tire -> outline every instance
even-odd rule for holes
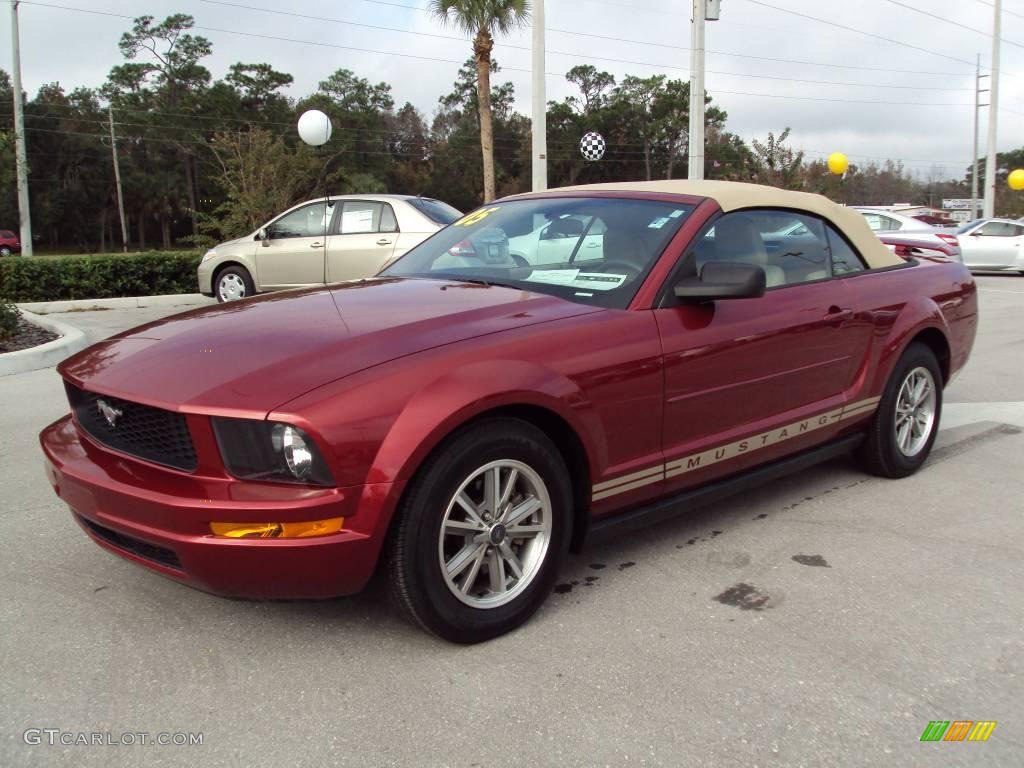
[[[451,435],[420,468],[403,498],[387,544],[386,569],[392,598],[406,617],[440,638],[462,644],[478,643],[509,632],[526,622],[547,598],[557,578],[569,546],[572,520],[572,497],[565,462],[550,439],[536,427],[519,419],[500,417],[479,421]],[[498,489],[488,504],[486,475],[498,467]],[[511,478],[515,477],[507,503],[494,505],[493,500],[507,490]],[[508,511],[521,513],[532,511],[515,526]],[[455,500],[461,494],[475,514]],[[499,517],[492,514],[491,505],[506,513]],[[445,574],[445,565],[454,570],[451,579]],[[529,525],[530,531],[518,530],[521,525]],[[512,552],[512,561],[503,555]]]
[[[928,458],[938,432],[942,403],[942,374],[937,360],[931,349],[922,343],[914,342],[906,349],[893,371],[865,439],[856,452],[856,457],[864,470],[875,475],[888,478],[899,478],[909,476],[918,470]],[[914,406],[916,383],[925,382],[925,392]],[[897,425],[897,416],[902,426]]]
[[[255,295],[255,287],[249,272],[243,267],[233,265],[225,268],[216,273],[213,282],[213,291],[219,303],[238,300]]]

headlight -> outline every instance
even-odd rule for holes
[[[203,256],[202,261],[204,262],[213,258],[217,255],[215,248],[207,251]]]
[[[211,420],[225,466],[232,475],[238,478],[271,482],[287,482],[329,486],[335,483],[316,445],[310,437],[297,427],[287,424],[254,420],[216,417]]]

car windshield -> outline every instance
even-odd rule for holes
[[[461,211],[444,202],[429,198],[409,198],[408,203],[414,208],[431,220],[438,224],[444,226],[452,223],[462,216]]]
[[[541,198],[503,202],[480,208],[457,221],[413,249],[381,274],[387,276],[414,277],[472,281],[506,285],[558,296],[580,303],[624,309],[665,247],[692,211],[694,205],[635,199],[589,198]]]
[[[959,234],[966,233],[980,224],[985,220],[979,219],[967,223],[959,227],[955,231]]]

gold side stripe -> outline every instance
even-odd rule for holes
[[[664,477],[663,470],[659,466],[657,473],[649,477],[599,492],[595,492],[592,496],[592,500],[596,501],[605,498],[653,483],[662,481]]]
[[[874,397],[861,400],[824,413],[752,436],[681,458],[665,464],[652,467],[594,485],[592,491],[592,499],[596,501],[656,482],[710,466],[762,448],[767,447],[822,428],[842,420],[866,415],[876,409],[881,397]]]
[[[864,415],[875,412],[877,409],[877,404],[868,404],[867,406],[851,409],[844,410],[842,417],[844,420],[852,417]]]
[[[657,465],[659,466],[649,467],[639,471],[597,484],[593,485],[593,491],[598,492],[626,483],[653,475],[659,475],[663,469],[663,465]]]

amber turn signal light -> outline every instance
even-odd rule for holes
[[[264,539],[303,538],[327,535],[339,532],[343,528],[344,517],[339,517],[315,521],[299,522],[283,522],[238,523],[210,522],[210,529],[215,536],[233,538],[260,538]]]

